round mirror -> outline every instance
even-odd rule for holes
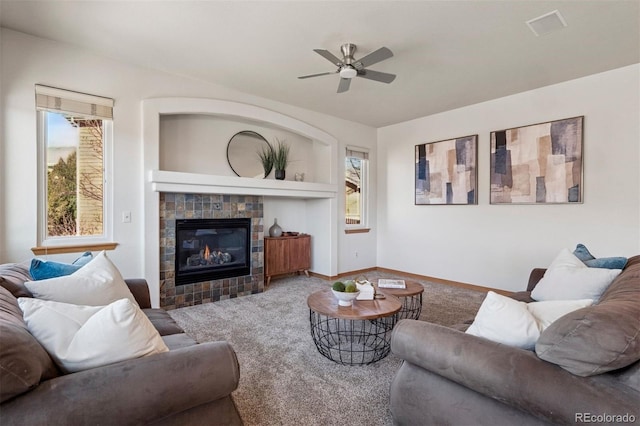
[[[262,163],[260,154],[270,152],[272,148],[263,136],[253,131],[242,131],[235,134],[229,141],[227,148],[227,158],[230,166],[236,175],[241,177],[264,178],[268,175],[271,169],[265,170]]]

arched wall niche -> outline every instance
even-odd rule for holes
[[[330,146],[326,145],[294,132],[266,123],[226,116],[195,114],[162,114],[160,118],[160,170],[228,176],[238,176],[227,159],[229,141],[241,132],[252,132],[259,135],[274,148],[280,143],[286,144],[290,150],[289,162],[286,172],[286,180],[295,180],[296,173],[307,182],[330,183],[331,176],[326,165],[330,163]],[[252,151],[247,148],[243,151],[235,151],[233,160],[235,164],[246,164],[244,170],[251,170],[254,174],[240,174],[249,177],[261,178],[263,171],[257,148]],[[273,170],[267,179],[275,179]]]
[[[304,231],[312,235],[312,271],[329,276],[337,275],[337,235],[338,141],[326,132],[304,122],[277,112],[253,105],[221,100],[198,98],[156,98],[143,101],[143,152],[145,180],[144,202],[145,252],[145,274],[150,286],[152,303],[156,308],[159,304],[160,271],[159,246],[159,192],[209,193],[259,195],[265,197],[265,210],[270,199],[290,200],[298,206],[303,202],[304,210],[295,214],[304,214],[307,219]],[[277,181],[273,179],[258,179],[203,173],[190,173],[181,166],[181,171],[163,170],[161,166],[161,117],[178,117],[182,115],[191,117],[206,116],[254,125],[293,133],[310,141],[312,153],[308,156],[315,160],[306,166],[313,168],[309,174],[315,180],[302,182],[290,181]],[[264,228],[269,229],[266,222]]]

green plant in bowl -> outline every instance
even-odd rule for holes
[[[352,306],[353,302],[357,297],[360,293],[354,281],[353,280],[349,280],[344,282],[339,281],[335,282],[332,286],[332,292],[338,301],[339,306]]]
[[[344,291],[348,293],[353,293],[358,291],[356,284],[352,282],[350,282],[345,286],[345,290]]]

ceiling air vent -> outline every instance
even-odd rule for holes
[[[526,22],[526,23],[536,36],[544,35],[567,27],[567,24],[565,20],[558,10],[553,11],[536,18],[530,20]]]

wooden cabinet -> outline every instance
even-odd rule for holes
[[[309,276],[311,246],[310,235],[299,235],[297,236],[269,237],[264,237],[264,257],[266,286],[270,285],[271,277],[275,275],[286,274],[296,272],[304,272],[306,276]]]

